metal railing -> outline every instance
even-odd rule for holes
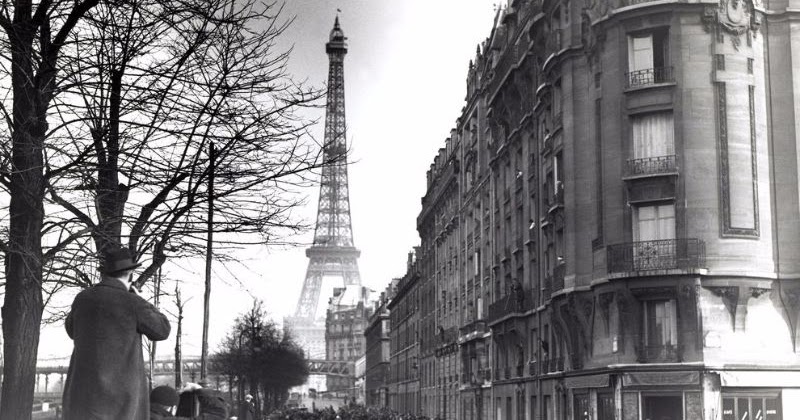
[[[633,159],[627,159],[624,176],[628,177],[635,176],[657,175],[666,174],[677,174],[676,155],[664,155],[666,156],[649,157]]]
[[[531,376],[536,376],[538,373],[538,362],[536,361],[529,361],[528,364],[528,374]]]
[[[509,293],[489,305],[489,312],[487,321],[492,322],[508,314],[515,313],[523,313],[531,309],[533,309],[534,305],[530,289],[523,288],[516,292]]]
[[[668,239],[617,244],[607,246],[607,268],[609,273],[655,270],[682,269],[684,270],[705,267],[705,242],[695,238],[684,238],[682,239]]]
[[[552,289],[551,293],[564,289],[564,281],[566,264],[562,263],[555,267],[553,271],[552,282]]]
[[[476,333],[484,333],[488,331],[486,325],[486,321],[481,319],[472,322],[464,326],[460,327],[459,331],[462,336],[465,336],[469,334]]]
[[[666,66],[639,70],[625,73],[626,81],[626,89],[640,87],[662,83],[674,82],[673,75],[672,66]]]

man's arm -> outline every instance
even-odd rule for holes
[[[171,327],[167,317],[154,306],[139,296],[133,296],[136,306],[137,328],[137,332],[144,335],[151,340],[156,341],[165,340],[169,335]]]
[[[73,313],[71,310],[70,312],[67,316],[65,322],[65,328],[68,335],[72,340],[73,338]]]

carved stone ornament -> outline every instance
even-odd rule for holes
[[[711,33],[716,33],[718,43],[722,42],[724,33],[731,35],[731,40],[737,51],[741,43],[740,36],[755,36],[761,24],[761,15],[755,8],[760,2],[754,4],[754,0],[720,0],[718,6],[709,5],[704,8],[702,20],[703,20],[705,31]],[[752,34],[747,32],[752,30]]]
[[[735,286],[726,286],[724,287],[707,287],[707,289],[717,296],[722,298],[723,303],[731,317],[732,323],[735,326],[736,311],[739,298],[739,288]]]

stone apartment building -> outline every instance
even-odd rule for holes
[[[395,400],[394,409],[447,419],[574,420],[786,420],[800,418],[800,208],[798,127],[800,32],[797,2],[631,0],[557,1],[512,0],[497,13],[495,25],[468,68],[466,106],[427,175],[428,185],[417,224],[421,240],[414,279],[391,303],[420,309],[402,320],[408,332],[418,328],[420,338],[401,347],[419,349],[419,394]],[[396,372],[402,359],[392,357],[391,369]],[[390,388],[390,401],[401,394]]]
[[[366,353],[366,346],[364,332],[372,310],[372,305],[369,289],[362,286],[353,285],[334,289],[333,297],[330,299],[326,315],[325,326],[326,360],[355,362]],[[327,391],[341,391],[354,392],[356,377],[328,376],[326,381]]]
[[[390,355],[388,389],[389,408],[405,413],[418,413],[421,396],[420,377],[420,350],[423,346],[420,339],[419,332],[421,325],[420,275],[418,269],[418,263],[413,254],[409,256],[407,273],[398,281],[393,297],[386,306],[389,312],[390,336]]]
[[[376,407],[389,407],[389,394],[388,389],[391,351],[390,334],[391,327],[389,310],[387,307],[392,298],[399,279],[393,279],[377,301],[364,331],[366,347],[366,360],[365,399],[366,405]]]

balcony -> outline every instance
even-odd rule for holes
[[[485,320],[476,320],[464,326],[460,327],[459,331],[461,336],[461,339],[464,340],[471,338],[474,336],[482,335],[488,331],[487,326]]]
[[[529,376],[536,376],[538,373],[538,367],[539,363],[536,361],[529,361],[528,364],[528,372]]]
[[[566,264],[562,263],[555,267],[553,271],[552,282],[552,289],[551,293],[554,293],[563,289],[564,287],[564,281]]]
[[[639,70],[625,73],[625,89],[631,89],[666,83],[674,83],[673,73],[673,69],[670,65],[666,67],[659,67]]]
[[[632,159],[627,160],[624,173],[625,178],[643,177],[665,175],[673,175],[678,173],[677,168],[675,155],[669,155],[665,156],[651,157]]]
[[[556,358],[547,359],[542,361],[542,374],[546,373],[561,372],[564,370],[564,361],[563,357],[558,357]]]
[[[703,268],[705,264],[705,244],[703,240],[692,238],[670,239],[634,242],[607,246],[607,268],[609,273],[617,273],[656,270],[686,270]]]
[[[639,344],[636,349],[637,357],[637,361],[640,363],[676,363],[682,361],[682,346],[672,344],[662,345],[653,345]]]
[[[519,288],[493,302],[489,307],[489,314],[487,322],[491,323],[501,318],[506,315],[516,313],[523,313],[534,308],[531,290],[524,288]]]
[[[543,299],[550,299],[551,296],[553,292],[553,277],[551,276],[545,276],[542,288],[542,293]]]
[[[551,152],[553,148],[554,142],[554,136],[549,134],[547,135],[546,135],[543,141],[542,152],[542,154],[546,154]]]
[[[488,91],[492,98],[493,97],[502,84],[510,70],[520,61],[520,52],[523,48],[513,44],[507,46],[494,69],[494,74],[490,83],[489,82]]]

